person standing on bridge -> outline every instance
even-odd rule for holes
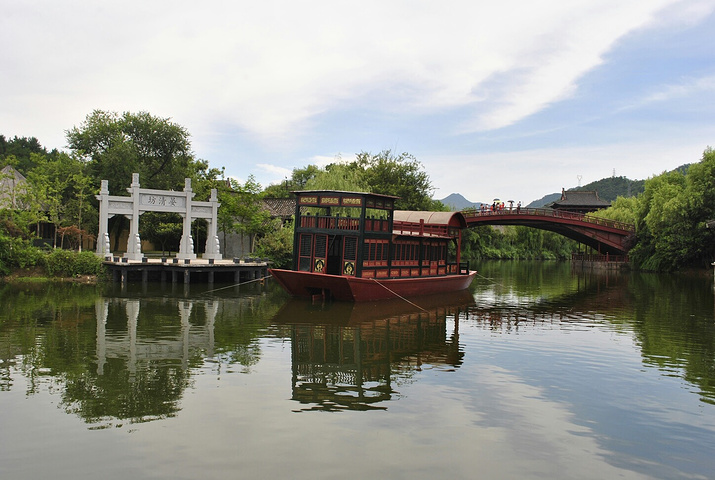
[[[519,201],[517,205],[516,211],[518,215],[520,212],[521,206],[521,202]]]

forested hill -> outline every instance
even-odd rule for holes
[[[645,180],[631,180],[625,177],[621,176],[619,177],[610,177],[599,180],[580,187],[575,187],[567,189],[567,191],[597,191],[600,199],[612,202],[619,196],[626,197],[636,196],[644,191]],[[552,202],[557,200],[561,197],[561,193],[552,193],[530,203],[526,207],[537,208],[542,207]],[[686,164],[675,169],[673,169],[685,174],[690,164]]]
[[[594,191],[598,192],[598,196],[603,200],[613,202],[618,196],[627,197],[636,196],[644,191],[645,180],[632,180],[622,177],[615,177],[605,178],[588,184],[582,187],[573,188],[572,190]]]

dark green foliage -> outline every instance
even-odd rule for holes
[[[293,234],[294,230],[292,221],[283,226],[280,220],[277,219],[272,222],[273,228],[270,232],[259,238],[256,245],[255,254],[263,258],[268,258],[273,264],[272,266],[276,268],[290,268],[292,264]]]
[[[9,140],[4,135],[0,135],[0,168],[8,164],[12,166],[21,173],[25,175],[36,166],[32,158],[32,154],[49,155],[47,151],[39,142],[37,138],[33,137],[18,137],[16,136]],[[52,155],[58,153],[53,150]]]
[[[620,197],[627,197],[636,196],[644,191],[645,180],[631,180],[625,177],[624,176],[605,178],[581,187],[572,188],[575,191],[594,191],[598,192],[599,198],[603,200],[611,202]]]
[[[77,252],[60,249],[53,249],[47,256],[45,260],[45,267],[47,272],[50,276],[63,277],[73,277],[81,275],[96,275],[102,273],[103,267],[101,259],[92,252],[87,251]]]
[[[376,193],[392,195],[399,197],[396,203],[396,208],[402,210],[434,210],[440,203],[432,200],[433,188],[428,174],[423,170],[423,166],[415,157],[408,153],[396,154],[389,150],[385,150],[376,155],[365,152],[358,153],[355,164],[364,171],[364,178],[372,193]]]
[[[131,184],[132,173],[139,173],[141,185],[150,188],[179,190],[183,188],[185,178],[195,178],[197,172],[208,166],[195,160],[192,153],[188,133],[185,128],[172,122],[167,118],[156,117],[146,112],[133,113],[129,112],[119,113],[94,110],[80,126],[75,126],[66,132],[68,144],[71,149],[87,159],[89,171],[98,186],[101,179],[110,180],[109,189],[111,194],[123,194],[125,189]]]
[[[178,251],[183,228],[183,220],[179,214],[160,212],[146,212],[140,216],[140,231],[143,238],[153,243],[155,247],[161,247],[162,254],[173,251]]]
[[[408,153],[395,154],[388,149],[376,154],[365,152],[358,153],[354,162],[344,162],[338,157],[335,162],[322,169],[312,166],[302,170],[294,170],[292,179],[285,182],[296,190],[303,189],[361,191],[396,196],[396,210],[424,210],[429,211],[448,210],[441,202],[431,199],[434,190],[429,177],[422,165],[414,156]],[[270,190],[271,195],[280,194],[280,189],[275,188]]]
[[[20,237],[8,235],[4,228],[0,227],[0,276],[4,276],[10,274],[14,269],[21,268],[29,268],[42,265],[45,256],[43,251],[36,247],[32,246],[30,242]]]
[[[637,232],[637,243],[630,253],[631,259],[635,265],[644,270],[669,271],[688,266],[707,267],[715,258],[715,229],[708,228],[707,221],[715,218],[715,153],[709,148],[704,152],[701,162],[689,166],[685,174],[679,169],[650,178],[645,183],[645,189],[634,204]],[[604,211],[604,216],[613,216],[609,210]]]
[[[291,192],[306,189],[306,184],[324,171],[314,165],[310,165],[301,169],[293,169],[292,174],[290,179],[287,178],[281,183],[268,186],[263,193],[263,197],[274,198],[291,198]]]
[[[484,259],[571,259],[571,254],[578,251],[579,247],[578,243],[555,233],[527,227],[517,226],[510,226],[494,228],[490,226],[481,226],[472,228],[463,232],[462,251],[462,256],[464,260],[474,261]]]

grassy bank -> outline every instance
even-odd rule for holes
[[[20,238],[0,235],[0,280],[7,281],[16,281],[31,278],[37,281],[42,279],[49,280],[65,280],[76,279],[75,281],[101,277],[105,273],[105,269],[100,258],[90,251],[79,252],[70,250],[58,249],[43,249],[33,246],[27,241]]]

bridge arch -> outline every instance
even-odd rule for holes
[[[494,211],[489,210],[483,211],[466,210],[462,212],[469,228],[481,225],[519,225],[551,231],[560,234],[590,247],[603,254],[620,255],[626,255],[632,243],[635,233],[635,227],[630,224],[605,219],[585,214],[542,208],[508,208]]]

